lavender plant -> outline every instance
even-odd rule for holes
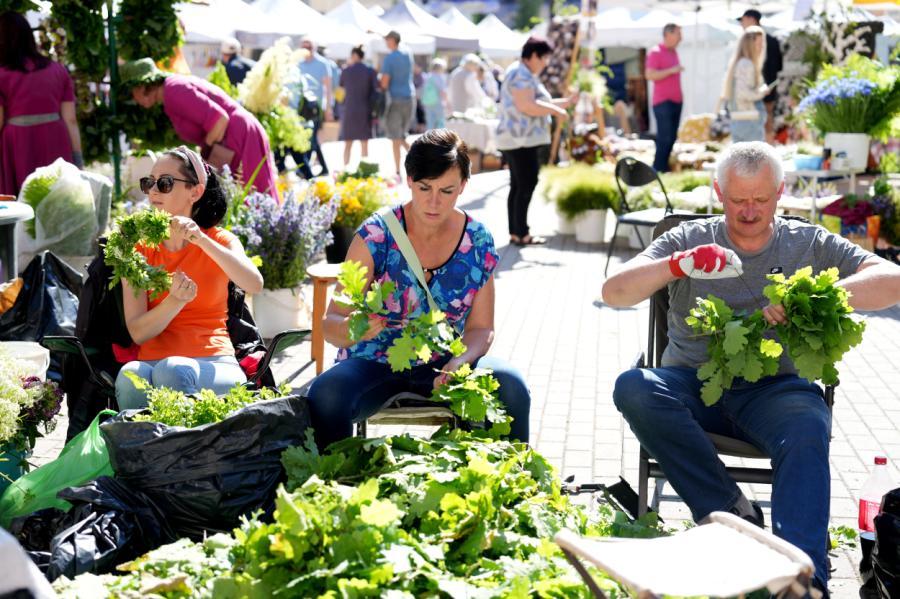
[[[267,289],[294,288],[306,278],[306,268],[316,254],[320,253],[332,239],[329,229],[335,217],[337,206],[335,202],[321,203],[316,199],[306,196],[299,199],[292,190],[286,194],[282,204],[269,195],[258,193],[249,194],[245,201],[246,211],[242,220],[232,226],[231,231],[241,239],[248,255],[260,257],[260,269]]]

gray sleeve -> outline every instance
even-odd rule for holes
[[[854,274],[865,261],[875,255],[842,237],[831,233],[819,226],[817,232],[815,246],[816,258],[822,268],[838,267],[841,279]]]
[[[668,257],[675,252],[687,249],[684,225],[681,225],[668,231],[656,239],[646,248],[639,255],[655,260]]]

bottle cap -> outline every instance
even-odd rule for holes
[[[875,465],[886,465],[887,463],[887,458],[883,456],[876,456],[874,460]]]

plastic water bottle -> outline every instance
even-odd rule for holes
[[[860,563],[860,572],[864,585],[864,589],[874,583],[872,572],[871,553],[874,547],[876,536],[875,532],[874,519],[880,512],[883,496],[895,487],[887,470],[887,457],[879,456],[874,459],[875,467],[860,491],[858,525],[861,539],[860,544],[862,559]]]
[[[875,534],[874,519],[879,513],[883,496],[895,487],[887,470],[887,457],[879,456],[874,459],[875,467],[860,492],[858,525],[862,539],[875,540]]]

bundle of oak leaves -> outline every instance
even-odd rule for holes
[[[787,323],[773,327],[785,347],[799,375],[813,382],[819,380],[828,385],[838,384],[838,372],[835,366],[847,351],[861,342],[865,323],[850,316],[853,310],[848,302],[848,291],[835,283],[839,280],[838,269],[832,268],[813,276],[811,267],[805,267],[787,279],[783,274],[767,275],[772,282],[762,291],[771,304],[784,306]],[[700,395],[706,405],[714,405],[737,377],[753,382],[777,374],[784,347],[774,339],[765,337],[770,328],[761,311],[757,310],[749,315],[738,315],[719,298],[709,295],[706,299],[698,298],[697,305],[685,320],[697,334],[709,336],[708,348],[709,360],[698,369],[698,378],[704,381]]]

